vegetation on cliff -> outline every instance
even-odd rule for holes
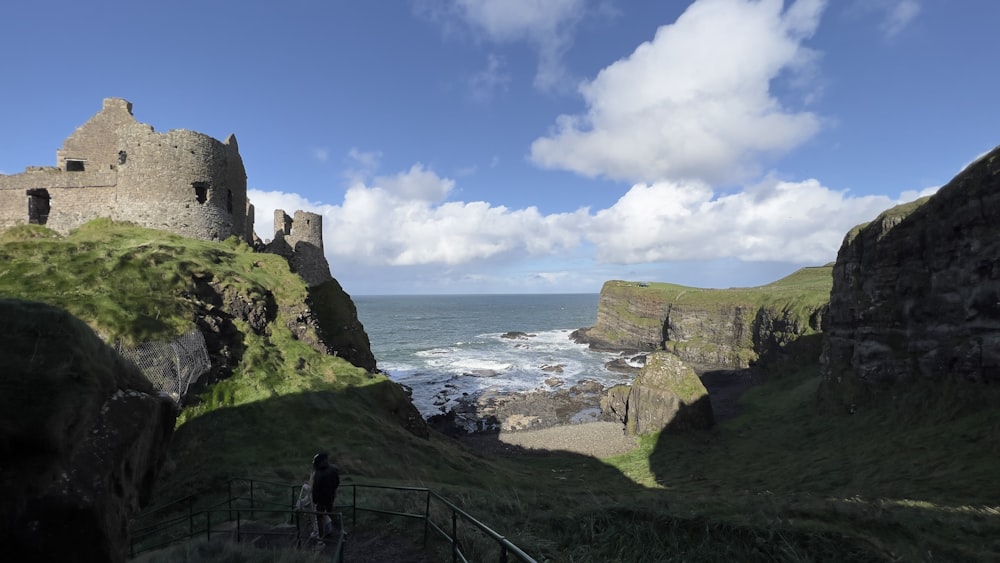
[[[207,323],[232,325],[229,331],[220,330],[230,373],[213,374],[218,381],[182,414],[182,421],[222,406],[233,406],[300,391],[341,389],[385,380],[341,358],[319,352],[317,336],[304,325],[311,310],[304,306],[311,295],[302,280],[290,272],[286,260],[276,255],[256,253],[235,238],[220,243],[182,237],[170,233],[97,219],[63,237],[42,227],[29,225],[13,228],[0,234],[0,296],[37,301],[59,306],[91,325],[107,342],[166,341]],[[316,315],[323,321],[345,325],[344,319],[354,308],[349,298],[338,287],[320,287],[313,298],[321,298]]]

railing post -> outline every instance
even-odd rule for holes
[[[301,524],[301,512],[296,511],[293,517],[295,521],[296,533],[296,547],[301,547],[301,539],[302,535]]]
[[[254,520],[254,510],[255,506],[254,501],[254,482],[251,478],[250,483],[250,504],[251,512],[250,510],[251,519]]]
[[[241,532],[240,528],[241,524],[241,515],[239,511],[238,511],[236,515],[236,542],[240,544],[240,538]]]
[[[501,543],[501,552],[500,563],[507,563],[508,561],[508,554],[507,547]]]
[[[452,562],[455,563],[457,562],[458,549],[457,524],[457,513],[453,508],[452,513]]]
[[[427,546],[429,531],[430,508],[431,494],[430,489],[427,489],[426,494],[425,512],[424,523],[424,531],[423,546],[426,551]]]
[[[231,521],[233,517],[232,512],[232,502],[233,498],[232,491],[232,478],[227,483],[228,493],[227,498],[227,502],[229,513],[229,518]]]

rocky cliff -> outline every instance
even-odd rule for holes
[[[630,435],[642,435],[662,431],[680,431],[710,428],[714,423],[713,412],[707,391],[695,371],[674,354],[662,351],[651,354],[632,385],[619,385],[611,388],[601,402],[602,411],[611,418],[624,423],[626,433]]]
[[[103,343],[89,327],[63,310],[38,303],[0,299],[0,385],[0,514],[0,543],[6,561],[124,561],[127,555],[129,522],[149,499],[157,473],[163,463],[176,416],[174,402],[158,394],[135,366],[122,360],[113,349]]]
[[[589,343],[592,348],[618,350],[648,350],[665,349],[673,352],[687,362],[702,367],[743,368],[759,361],[781,357],[790,343],[802,336],[819,331],[829,294],[832,265],[800,270],[774,283],[753,288],[703,289],[664,283],[641,284],[622,281],[606,281],[601,291],[596,325],[574,333],[578,340]]]
[[[932,197],[886,211],[875,220],[848,233],[839,252],[833,275],[830,309],[824,326],[823,380],[820,397],[850,409],[903,382],[934,380],[1000,382],[1000,147],[972,163]]]

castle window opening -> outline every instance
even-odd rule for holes
[[[50,210],[50,195],[46,189],[27,189],[28,201],[28,214],[29,224],[46,225]]]
[[[127,157],[127,152],[121,149],[118,153],[118,161],[119,165],[123,165],[126,163]]]
[[[208,191],[208,184],[204,182],[196,182],[191,185],[195,191],[196,199],[199,204],[203,204],[207,201]]]
[[[227,212],[232,213],[233,209],[233,197],[232,190],[227,190]]]
[[[71,172],[79,172],[85,170],[85,160],[79,159],[66,159],[66,171]]]

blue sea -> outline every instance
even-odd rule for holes
[[[618,356],[610,353],[593,351],[569,339],[571,331],[595,324],[599,294],[545,294],[536,295],[357,296],[353,298],[371,343],[379,368],[392,379],[412,389],[413,402],[425,417],[446,412],[464,394],[474,395],[484,391],[517,392],[553,388],[553,377],[565,388],[583,380],[595,380],[606,386],[629,381],[629,377],[606,369],[604,364]],[[513,331],[528,333],[528,338],[509,339],[500,336]]]

